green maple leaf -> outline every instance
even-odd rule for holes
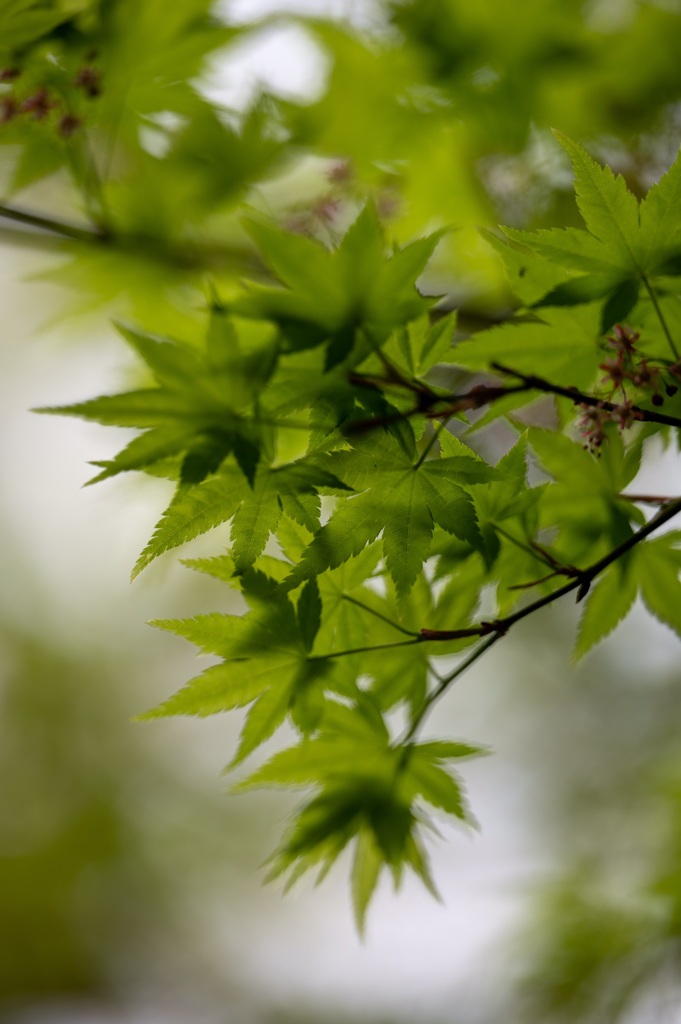
[[[643,261],[652,268],[651,272],[664,273],[668,272],[678,273],[681,261],[681,152],[673,164],[657,183],[652,186],[639,208],[640,228],[640,243]]]
[[[4,0],[0,14],[0,48],[4,51],[10,51],[24,47],[50,32],[59,25],[73,18],[94,5],[92,0]]]
[[[618,430],[608,431],[608,441],[601,447],[598,460],[578,442],[555,432],[533,428],[529,432],[529,441],[543,467],[556,481],[543,489],[539,505],[539,526],[559,527],[562,553],[561,561],[582,567],[597,559],[632,534],[630,521],[640,521],[633,506],[618,497],[639,470],[641,455],[641,438],[626,449]]]
[[[563,381],[582,390],[590,389],[595,379],[597,350],[596,341],[600,332],[600,314],[594,305],[587,305],[563,308],[547,308],[541,310],[541,319],[528,320],[512,320],[479,333],[457,345],[451,357],[456,364],[468,369],[489,372],[491,365],[496,362],[527,374],[543,374],[550,380]],[[521,394],[511,396],[491,406],[489,418],[505,413],[536,399],[536,395]]]
[[[435,544],[435,551],[439,556],[435,577],[447,583],[437,603],[438,628],[445,629],[468,625],[476,608],[482,587],[492,584],[496,587],[497,615],[506,615],[522,597],[525,591],[513,589],[516,584],[545,575],[548,570],[539,571],[538,557],[528,542],[538,531],[539,511],[545,485],[527,487],[527,437],[523,434],[515,444],[496,464],[499,479],[470,487],[484,546],[479,550],[452,538],[440,535]],[[445,453],[455,454],[462,443],[450,435],[441,434],[441,444]],[[446,611],[451,602],[452,611]]]
[[[594,583],[587,596],[581,617],[573,656],[576,660],[582,657],[594,646],[611,633],[630,611],[636,598],[638,589],[637,582],[630,559],[622,559],[612,566]]]
[[[151,371],[156,386],[41,412],[65,413],[107,424],[141,428],[146,431],[132,440],[114,460],[98,464],[102,469],[97,481],[127,470],[153,468],[164,459],[181,457],[179,488],[133,570],[133,578],[155,557],[232,518],[232,541],[236,572],[242,571],[253,563],[276,528],[283,510],[313,532],[319,525],[320,504],[317,488],[348,489],[333,474],[305,459],[275,467],[261,463],[261,454],[270,446],[270,428],[260,423],[259,398],[273,370],[278,348],[270,326],[248,323],[238,332],[234,322],[217,310],[213,314],[204,348],[152,336],[120,326],[120,330]],[[226,461],[232,453],[239,468]]]
[[[100,101],[100,117],[107,126],[114,124],[117,114],[120,121],[119,132],[124,142],[138,150],[139,119],[166,110],[176,111],[186,116],[194,113],[198,97],[194,85],[210,54],[236,37],[241,29],[220,24],[213,16],[211,0],[177,0],[171,5],[162,0],[118,0],[112,4],[100,4],[93,26],[91,41],[100,48],[106,83]],[[120,119],[121,95],[126,96],[126,116]]]
[[[280,325],[286,349],[293,351],[315,346],[327,340],[326,369],[344,361],[355,345],[357,331],[362,327],[379,345],[396,325],[401,325],[423,314],[429,305],[417,292],[415,284],[441,237],[441,232],[416,241],[386,256],[383,231],[374,207],[367,206],[346,233],[336,249],[329,250],[314,240],[287,232],[261,221],[250,221],[247,226],[267,262],[285,287],[275,288],[249,284],[249,294],[231,304],[235,312],[276,321]]]
[[[157,525],[149,542],[139,557],[132,574],[134,578],[157,556],[182,544],[233,518],[232,538],[235,572],[242,572],[251,565],[262,551],[271,533],[276,530],[283,508],[309,528],[316,528],[319,521],[319,488],[343,491],[349,489],[336,476],[313,462],[303,459],[282,466],[272,467],[259,466],[252,487],[236,466],[225,464],[218,473],[193,486],[181,486]]]
[[[277,355],[276,341],[271,330],[262,325],[239,332],[231,320],[217,312],[212,315],[205,348],[165,338],[158,338],[119,324],[118,330],[145,363],[153,378],[155,386],[66,406],[39,410],[46,413],[67,414],[108,425],[142,428],[147,432],[132,440],[113,460],[94,463],[103,469],[91,482],[100,481],[124,471],[146,469],[169,457],[183,456],[179,477],[185,482],[197,483],[214,471],[231,452],[244,472],[252,482],[267,432],[259,422],[257,399],[273,371]]]
[[[418,459],[412,430],[408,425],[398,437],[386,431],[376,431],[365,438],[354,438],[348,451],[333,453],[325,464],[359,494],[348,500],[341,500],[330,520],[320,529],[286,583],[294,588],[303,580],[339,565],[383,533],[383,550],[387,568],[401,597],[407,596],[428,557],[435,523],[447,531],[475,546],[481,544],[472,499],[464,487],[496,478],[498,472],[471,454],[424,461]]]
[[[453,361],[452,346],[458,316],[455,311],[438,319],[431,324],[428,317],[422,317],[396,330],[382,349],[393,365],[409,379],[422,378],[436,365]]]
[[[647,540],[636,549],[635,570],[644,604],[653,615],[681,636],[681,532],[675,531],[654,540]]]
[[[317,651],[358,651],[338,660],[336,670],[352,683],[362,674],[370,678],[369,689],[378,706],[384,711],[404,701],[415,714],[425,698],[432,673],[431,657],[448,656],[464,648],[471,640],[461,639],[438,644],[436,649],[417,643],[396,647],[391,645],[406,638],[415,638],[424,624],[435,629],[469,626],[479,601],[480,590],[488,578],[481,559],[470,559],[464,570],[444,583],[436,599],[422,571],[407,596],[398,598],[394,584],[387,578],[384,595],[371,587],[370,578],[378,573],[382,544],[378,540],[338,566],[315,577],[323,603],[324,612],[316,643]],[[277,538],[294,566],[306,551],[307,543],[300,530],[282,518]],[[278,568],[268,571],[283,580],[292,567],[280,562]]]
[[[473,489],[480,530],[485,543],[483,555],[486,566],[497,585],[497,604],[499,614],[505,614],[522,598],[522,591],[510,589],[517,584],[546,574],[537,571],[538,565],[525,539],[535,536],[538,527],[539,507],[544,488],[540,486],[530,488],[527,484],[527,440],[524,434],[496,465],[502,479]]]
[[[367,579],[375,573],[381,557],[381,543],[369,544],[356,556],[316,578],[323,604],[324,613],[317,639],[317,648],[321,651],[357,650],[373,643],[383,643],[384,635],[379,628],[380,620],[365,611],[365,606],[371,606],[375,597],[381,603],[380,598],[366,586]],[[364,654],[359,653],[338,659],[335,671],[345,676],[349,683],[357,679],[363,671]],[[293,561],[294,565],[307,546],[307,541],[298,550]],[[400,638],[400,634],[392,630],[386,642]],[[292,570],[289,564],[286,576]]]
[[[636,549],[610,567],[598,578],[588,594],[580,622],[574,657],[578,659],[609,634],[625,619],[639,594],[650,613],[681,636],[681,532],[675,531],[653,540],[647,540],[637,545]]]
[[[317,794],[298,812],[280,849],[273,856],[270,878],[289,872],[291,882],[309,869],[319,867],[324,875],[350,841],[356,840],[352,872],[353,905],[359,930],[363,933],[368,905],[383,867],[387,867],[398,884],[404,867],[409,865],[433,892],[434,888],[418,832],[427,820],[420,802],[467,823],[472,823],[459,780],[445,768],[447,762],[485,754],[484,749],[466,744],[440,741],[403,746],[391,744],[384,721],[366,701],[362,701],[353,709],[334,703],[328,703],[316,737],[305,738],[300,745],[280,752],[235,787],[239,792],[262,786],[317,787]]]
[[[212,666],[164,703],[141,716],[146,719],[178,715],[206,716],[240,707],[251,705],[243,727],[233,765],[243,760],[275,731],[289,715],[300,731],[306,733],[315,728],[323,712],[327,690],[351,697],[357,692],[355,683],[334,674],[334,660],[310,654],[321,619],[321,602],[314,581],[304,589],[296,605],[277,589],[277,581],[251,569],[242,579],[242,589],[251,610],[245,615],[207,614],[184,620],[157,620],[151,624],[174,633],[195,644],[202,652],[217,655],[224,659],[220,664]]]
[[[677,276],[681,271],[681,256],[679,198],[681,190],[681,159],[677,160],[659,184],[654,186],[641,204],[628,189],[623,178],[596,163],[581,146],[556,132],[557,137],[572,158],[577,202],[587,229],[552,229],[530,232],[507,228],[505,232],[510,239],[553,264],[572,272],[568,278],[547,288],[543,295],[535,295],[532,303],[535,307],[568,306],[597,301],[602,303],[600,328],[602,334],[630,314],[638,302],[641,286],[649,293],[651,279],[660,276]]]
[[[157,524],[149,541],[140,555],[132,571],[132,578],[136,577],[150,562],[163,553],[187,542],[230,519],[235,513],[248,490],[248,483],[242,473],[235,466],[225,466],[219,475],[209,477],[196,486],[180,488]]]

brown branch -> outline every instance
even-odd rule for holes
[[[437,630],[421,629],[420,634],[423,641],[442,641],[467,638],[474,636],[487,638],[447,676],[439,677],[438,685],[424,701],[411,723],[402,742],[408,742],[414,737],[424,719],[432,707],[458,678],[481,657],[517,622],[571,592],[577,590],[577,601],[581,600],[586,595],[593,580],[611,564],[634,547],[666,522],[681,512],[681,498],[674,500],[659,510],[647,524],[606,555],[581,572],[578,577],[551,593],[535,601],[509,616],[493,621],[482,621],[479,625],[456,630]]]
[[[508,395],[532,391],[538,391],[567,398],[576,405],[599,408],[609,412],[617,412],[623,407],[618,404],[581,391],[574,387],[566,387],[553,383],[533,374],[526,374],[494,361],[491,369],[520,381],[518,385],[506,386],[479,384],[464,393],[439,394],[423,382],[409,381],[402,377],[382,377],[377,375],[353,374],[348,379],[357,386],[377,390],[396,387],[406,389],[417,396],[417,403],[412,409],[387,417],[375,419],[367,418],[352,425],[352,432],[363,431],[420,414],[432,419],[448,418],[460,412],[474,410],[490,404]],[[633,421],[654,423],[681,428],[681,418],[633,405],[626,407]]]
[[[416,404],[406,411],[378,417],[368,417],[348,423],[344,429],[348,433],[360,433],[407,419],[417,415],[424,415],[430,419],[449,419],[458,412],[477,409],[507,395],[532,390],[525,384],[509,387],[504,387],[480,384],[461,394],[439,394],[423,382],[393,377],[388,378],[378,375],[353,373],[348,376],[348,381],[355,386],[375,391],[392,388],[402,388],[417,396]],[[432,408],[441,403],[445,405],[442,409]]]
[[[104,233],[89,227],[82,227],[66,222],[60,221],[19,208],[0,203],[0,217],[18,223],[34,228],[42,232],[46,232],[73,240],[90,243],[100,243],[108,240],[108,236]]]
[[[508,616],[491,621],[483,621],[475,626],[451,630],[435,630],[424,628],[419,632],[426,641],[445,641],[477,636],[482,637],[494,633],[500,636],[505,634],[515,623],[573,591],[577,590],[577,602],[581,601],[587,594],[594,579],[614,562],[632,549],[661,526],[681,512],[681,499],[676,499],[661,508],[650,521],[607,554],[585,569],[578,572],[575,578],[549,594],[542,597]]]
[[[567,398],[575,404],[593,407],[598,407],[609,412],[614,412],[620,409],[620,405],[580,391],[573,387],[565,387],[555,384],[533,374],[524,374],[494,361],[492,369],[505,375],[514,377],[522,382],[526,390],[536,390],[546,393],[554,394]],[[639,421],[656,423],[681,428],[681,418],[643,409],[635,405],[631,405],[630,411],[634,419]]]
[[[557,569],[546,575],[540,578],[523,583],[514,585],[508,587],[509,590],[515,590],[528,589],[539,585],[560,575],[571,577],[578,575],[580,570]]]
[[[82,226],[59,220],[0,202],[0,235],[14,239],[21,230],[11,231],[2,223],[3,219],[35,230],[25,232],[25,239],[41,240],[62,238],[88,245],[105,246],[115,250],[143,255],[180,270],[197,271],[228,267],[238,272],[259,273],[264,272],[257,253],[246,247],[206,244],[196,245],[180,238],[172,246],[151,236],[136,235],[132,233],[117,233],[114,229]]]
[[[666,505],[679,500],[679,498],[664,496],[660,496],[637,494],[621,493],[616,496],[620,499],[635,503],[640,503],[658,505]]]

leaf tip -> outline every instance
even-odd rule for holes
[[[130,576],[130,583],[134,582],[146,566],[147,562],[140,558],[135,565],[131,571]]]

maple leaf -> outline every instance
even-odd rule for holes
[[[423,314],[429,305],[417,292],[415,284],[443,234],[438,232],[386,255],[383,231],[375,209],[370,204],[362,211],[333,251],[314,240],[287,232],[261,221],[248,221],[247,228],[261,250],[265,260],[285,286],[278,288],[249,284],[249,295],[232,302],[232,309],[237,313],[276,321],[282,332],[284,347],[291,351],[312,347],[328,340],[325,365],[328,370],[342,361],[351,353],[360,327],[378,343],[383,342],[394,326],[403,324]]]
[[[557,137],[572,158],[577,201],[586,229],[567,228],[538,230],[534,232],[505,228],[505,233],[510,239],[553,264],[571,271],[570,278],[552,286],[531,302],[534,307],[568,306],[602,300],[600,331],[604,334],[615,323],[626,319],[638,303],[641,287],[651,299],[651,279],[681,274],[681,254],[679,200],[681,189],[681,157],[677,160],[660,182],[652,188],[641,204],[629,190],[623,178],[595,162],[581,146],[557,132]]]
[[[575,659],[580,658],[611,632],[625,619],[639,594],[650,613],[681,636],[681,532],[674,531],[660,538],[643,542],[633,551],[610,567],[595,583],[588,594],[580,621],[574,655]]]
[[[182,482],[198,483],[216,469],[231,452],[246,475],[252,482],[265,437],[255,404],[274,368],[277,356],[276,340],[271,329],[264,325],[238,333],[236,325],[217,310],[212,315],[204,349],[180,341],[156,337],[119,324],[117,329],[150,369],[156,386],[99,398],[67,406],[37,410],[44,413],[66,414],[109,425],[147,429],[144,433],[133,439],[113,460],[94,463],[103,469],[90,483],[97,482],[125,471],[146,469],[169,457],[183,456],[179,473]]]
[[[330,520],[319,531],[287,581],[288,587],[295,587],[303,580],[339,565],[372,541],[382,532],[386,565],[401,597],[407,596],[428,556],[435,524],[478,547],[481,542],[471,496],[464,487],[497,478],[497,471],[471,454],[424,461],[418,459],[412,429],[408,425],[397,435],[386,430],[375,431],[366,438],[353,437],[348,450],[334,453],[323,463],[359,494],[347,500],[341,500]]]
[[[600,330],[600,315],[595,306],[585,305],[565,308],[546,308],[541,310],[541,319],[529,320],[511,320],[481,332],[471,339],[464,340],[457,345],[451,357],[456,364],[469,369],[489,372],[491,364],[497,362],[522,372],[536,373],[539,366],[548,379],[564,381],[580,389],[590,389],[597,371],[596,348],[595,342]],[[507,412],[537,398],[531,394],[510,395],[502,408]],[[496,401],[489,410],[497,416]]]
[[[236,466],[225,464],[219,472],[192,486],[180,486],[133,569],[133,579],[157,556],[233,518],[231,534],[236,573],[243,571],[251,565],[264,548],[271,533],[275,531],[283,509],[310,528],[315,529],[319,522],[319,489],[345,492],[349,488],[333,474],[313,461],[303,459],[280,466],[270,467],[259,465],[252,487]]]
[[[349,685],[346,677],[334,675],[334,660],[310,654],[320,622],[321,606],[314,582],[304,589],[297,606],[277,588],[277,582],[260,571],[251,570],[241,577],[242,590],[251,610],[243,616],[214,613],[181,620],[156,620],[151,624],[183,637],[207,653],[218,655],[224,660],[194,679],[166,702],[140,716],[147,719],[177,715],[206,716],[230,709],[251,705],[243,727],[233,765],[244,759],[272,734],[289,715],[296,726],[305,733],[315,728],[323,712],[327,689],[350,697],[358,691],[354,680]]]
[[[367,909],[383,866],[387,866],[398,885],[404,866],[408,866],[434,891],[419,832],[428,819],[419,805],[420,801],[467,824],[472,823],[459,780],[444,767],[449,761],[469,758],[487,753],[483,748],[461,743],[441,741],[405,745],[392,744],[384,722],[367,701],[360,699],[354,709],[332,702],[327,705],[316,737],[305,738],[299,746],[283,750],[234,787],[238,792],[262,786],[304,787],[317,786],[318,793],[296,814],[282,845],[271,859],[270,878],[290,872],[290,884],[304,872],[318,866],[324,875],[350,841],[356,839],[352,876],[353,901],[358,928],[363,931]]]

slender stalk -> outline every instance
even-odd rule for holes
[[[504,529],[497,524],[494,524],[495,531],[499,533],[519,548],[529,554],[549,568],[556,569],[556,564],[552,563],[541,551],[522,541],[510,534]]]
[[[523,583],[510,586],[506,589],[513,590],[530,589],[556,577],[558,575],[564,575],[564,573],[560,573],[560,571],[554,569],[553,571],[540,578]]]
[[[578,590],[578,601],[585,596],[593,580],[611,564],[634,547],[666,522],[681,512],[681,499],[676,499],[660,509],[647,524],[585,570],[577,577],[555,591],[535,601],[507,617],[490,622],[483,622],[477,627],[446,631],[422,630],[421,635],[426,640],[446,640],[476,635],[489,637],[482,643],[448,675],[439,678],[439,683],[424,702],[401,742],[402,746],[413,739],[433,704],[445,694],[455,680],[461,676],[503,636],[512,625],[574,590]]]
[[[361,601],[346,594],[342,594],[343,599],[353,604],[376,617],[405,635],[416,638],[421,636],[417,631],[408,630],[387,616],[369,606]]]
[[[420,633],[411,639],[403,641],[397,641],[385,644],[374,645],[370,645],[342,651],[334,652],[324,655],[311,657],[307,661],[325,661],[329,659],[390,649],[415,645],[423,642],[425,638]]]
[[[681,358],[676,346],[654,290],[645,274],[641,275],[644,286],[652,303],[667,341],[674,356],[677,361]]]
[[[149,258],[181,270],[194,271],[217,267],[229,267],[240,272],[261,273],[262,269],[256,256],[247,247],[242,248],[208,244],[189,247],[187,243],[180,240],[174,245],[167,245],[161,240],[130,234],[121,234],[105,226],[97,227],[83,227],[42,215],[4,203],[0,203],[0,222],[4,219],[35,228],[40,234],[25,233],[26,239],[36,239],[55,236],[90,245],[105,245],[122,252],[134,252],[138,254],[148,254]],[[0,232],[9,230],[0,223]]]
[[[432,706],[440,699],[458,677],[462,675],[484,654],[495,644],[502,634],[497,633],[481,644],[449,674],[443,677],[439,677],[439,684],[426,699],[411,724],[407,732],[401,741],[401,745],[409,742],[415,735]]]
[[[656,505],[666,505],[681,499],[675,497],[621,493],[616,496],[621,499],[635,503],[640,503]]]
[[[416,471],[421,466],[437,441],[442,430],[445,429],[449,421],[448,419],[444,419],[433,428],[433,433],[413,467]]]
[[[102,232],[89,228],[84,228],[65,222],[33,213],[19,208],[0,203],[0,218],[14,221],[73,240],[91,243],[106,241],[108,236]]]
[[[577,601],[582,600],[586,595],[594,579],[610,565],[637,545],[661,526],[681,512],[681,499],[677,499],[659,509],[650,521],[600,559],[582,571],[573,579],[556,590],[540,598],[510,615],[496,620],[482,622],[476,626],[452,630],[438,630],[422,629],[421,634],[426,640],[443,641],[463,638],[475,635],[484,636],[491,633],[500,636],[505,634],[515,623],[577,589]]]
[[[536,390],[566,397],[575,404],[601,408],[608,411],[615,411],[621,407],[617,404],[588,394],[571,387],[565,387],[555,384],[535,375],[522,373],[499,363],[493,362],[492,369],[504,374],[514,377],[522,381],[523,385],[519,390]],[[636,420],[642,422],[652,422],[681,428],[681,418],[676,417],[650,410],[645,410],[635,405],[631,407],[631,412]]]

